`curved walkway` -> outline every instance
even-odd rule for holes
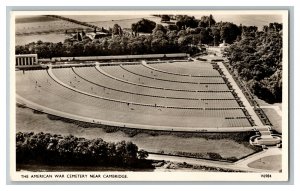
[[[252,162],[264,157],[268,156],[277,155],[281,155],[282,153],[281,149],[280,148],[272,147],[267,148],[269,149],[262,151],[264,152],[260,152],[254,155],[252,155],[244,159],[240,160],[235,163],[236,164],[239,166],[244,167],[248,167],[248,163],[249,164]]]
[[[148,159],[169,161],[181,163],[185,162],[189,164],[196,165],[201,165],[209,167],[226,169],[238,171],[254,172],[258,173],[267,172],[278,172],[276,171],[261,169],[252,168],[248,166],[243,163],[239,163],[237,162],[233,163],[216,161],[201,159],[185,157],[177,156],[172,156],[156,154],[149,154]],[[256,160],[258,159],[255,157],[251,157],[251,156],[246,158],[245,162],[249,163]],[[262,158],[259,156],[265,156],[264,152],[261,152],[256,155],[260,158]]]

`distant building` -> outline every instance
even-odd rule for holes
[[[112,35],[111,34],[103,32],[92,32],[86,33],[83,31],[81,32],[75,32],[70,34],[66,34],[66,39],[65,41],[73,42],[76,41],[91,40],[91,41],[95,39],[99,39],[105,37]]]
[[[104,37],[111,36],[111,34],[103,32],[96,32],[94,38],[95,39],[99,39]]]

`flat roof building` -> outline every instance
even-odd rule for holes
[[[38,59],[37,54],[22,54],[20,55],[15,55],[15,66],[18,68],[22,68],[36,66],[38,65]]]

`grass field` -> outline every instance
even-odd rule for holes
[[[268,117],[268,118],[272,124],[274,129],[278,132],[281,133],[282,133],[282,117],[278,115],[276,111],[272,108],[263,108],[263,110]]]
[[[28,44],[32,42],[38,42],[36,41],[40,40],[44,42],[54,42],[52,43],[64,42],[65,38],[65,34],[49,33],[51,34],[44,34],[28,35],[16,36],[15,39],[15,45],[23,45]]]
[[[67,21],[61,20],[56,20],[52,21],[43,21],[39,22],[21,23],[16,23],[16,29],[15,27],[16,33],[32,33],[41,32],[46,31],[44,32],[59,30],[63,30],[77,28],[83,28],[81,29],[87,28],[87,27]]]
[[[254,152],[254,150],[242,143],[238,143],[230,139],[222,139],[218,140],[193,137],[187,138],[170,135],[162,135],[152,136],[148,134],[141,133],[131,137],[120,131],[110,133],[106,133],[102,128],[84,128],[72,123],[68,123],[58,120],[50,120],[46,114],[39,114],[35,113],[30,109],[17,107],[16,116],[16,131],[53,133],[65,135],[71,134],[75,136],[82,137],[89,139],[97,138],[101,138],[106,141],[113,142],[124,140],[131,141],[138,145],[139,148],[142,148],[150,152],[157,152],[164,151],[164,153],[184,152],[197,153],[213,152],[218,153],[223,157],[235,157],[239,158],[243,156],[248,155]]]
[[[282,169],[282,156],[280,155],[271,155],[257,160],[248,164],[249,167],[253,168],[269,170],[276,170],[278,171]]]
[[[16,16],[15,23],[17,24],[26,23],[43,22],[53,21],[57,21],[58,19],[50,17],[39,15],[28,15],[26,16]]]
[[[282,108],[282,103],[276,103],[270,104],[265,101],[260,99],[255,96],[255,100],[257,101],[260,106],[276,106],[280,107],[281,110]]]
[[[86,22],[95,25],[99,27],[103,27],[107,29],[110,27],[111,29],[115,23],[116,24],[117,24],[123,28],[131,28],[132,23],[136,23],[137,22],[143,18],[153,21],[159,24],[168,25],[165,23],[160,23],[161,19],[159,17],[155,17],[150,15],[97,15],[66,15],[65,17],[69,18],[83,22]]]
[[[52,43],[63,42],[65,39],[65,33],[64,35],[65,30],[78,28],[79,29],[84,29],[88,27],[66,21],[48,17],[42,16],[36,15],[38,16],[29,16],[16,18],[16,22],[15,29],[16,34],[21,34],[28,33],[25,35],[16,35],[15,45],[24,45],[32,42],[36,42],[40,40],[44,42],[54,42]],[[48,34],[38,34],[36,33],[40,33],[44,32]],[[58,33],[54,31],[58,31],[59,30],[63,31],[59,33]]]

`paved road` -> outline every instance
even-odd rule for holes
[[[240,163],[232,163],[224,162],[212,161],[200,159],[184,157],[176,156],[171,156],[155,154],[149,154],[148,160],[149,159],[156,160],[173,161],[171,162],[181,163],[185,162],[189,164],[196,165],[200,165],[208,167],[219,168],[233,170],[239,171],[254,172],[260,173],[263,172],[275,172],[275,171],[259,169],[251,168],[244,164],[248,163],[247,164],[260,158],[269,155],[269,153],[266,153],[268,154],[262,152],[256,155],[258,156],[252,157]]]
[[[281,155],[282,153],[282,149],[275,147],[270,147],[266,150],[264,150],[264,151],[254,155],[252,155],[244,159],[237,161],[236,164],[241,167],[248,167],[248,164],[261,158],[268,156],[277,155]]]

